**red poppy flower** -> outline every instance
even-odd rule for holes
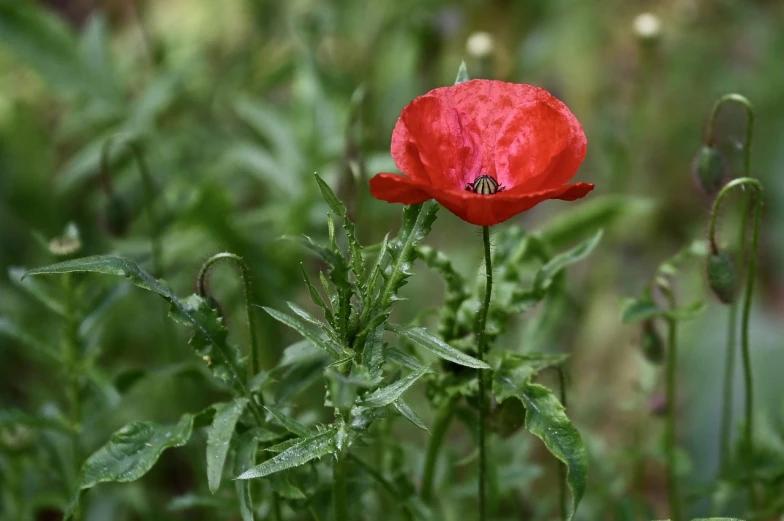
[[[395,164],[405,175],[381,173],[369,180],[373,197],[392,203],[417,204],[432,198],[462,219],[475,225],[488,226],[500,223],[548,199],[575,200],[583,197],[594,188],[588,183],[565,184],[574,176],[586,153],[587,142],[580,123],[564,104],[543,89],[528,85],[489,80],[472,80],[452,86],[436,89],[414,100],[404,108],[393,131],[391,149]]]

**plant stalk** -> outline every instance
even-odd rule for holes
[[[568,517],[567,504],[567,494],[566,490],[567,486],[566,479],[567,481],[566,467],[561,461],[556,458],[555,461],[558,470],[559,488],[559,508],[561,519],[563,521],[567,521]],[[555,368],[557,370],[561,404],[566,410],[567,406],[566,381],[564,371],[562,367],[559,366]]]
[[[334,512],[334,517],[335,521],[348,521],[348,510],[346,472],[346,456],[342,453],[336,455],[333,465],[333,483],[332,496]]]
[[[667,419],[665,445],[667,464],[667,479],[669,506],[671,521],[682,521],[678,496],[676,461],[676,380],[677,358],[677,322],[671,318],[667,319],[668,328],[666,378]]]
[[[716,197],[711,211],[709,233],[709,240],[711,252],[715,254],[720,251],[716,237],[716,222],[723,199],[735,188],[748,186],[754,190],[753,206],[754,210],[754,217],[751,248],[748,255],[748,268],[741,320],[741,349],[744,378],[745,402],[745,421],[743,439],[744,459],[748,465],[748,492],[752,506],[756,507],[757,501],[754,487],[753,442],[754,417],[753,410],[754,406],[753,383],[749,339],[749,327],[751,304],[756,276],[762,205],[762,184],[756,179],[748,177],[734,179],[725,185]],[[748,207],[745,203],[743,210],[747,211]],[[740,241],[745,245],[745,240]]]
[[[757,499],[754,486],[754,466],[753,461],[754,457],[753,442],[754,410],[753,382],[749,338],[749,329],[751,306],[757,268],[758,247],[762,208],[761,194],[758,190],[754,203],[754,216],[751,248],[749,252],[748,272],[746,280],[746,287],[743,305],[741,328],[741,347],[745,389],[745,425],[744,433],[746,456],[749,466],[749,495],[753,509],[757,507]]]
[[[487,467],[486,429],[487,405],[484,373],[482,369],[478,369],[479,397],[479,424],[478,428],[479,458],[479,521],[487,521],[487,499],[486,495]],[[486,324],[491,297],[492,285],[492,265],[489,232],[489,226],[483,226],[483,238],[486,274],[486,286],[484,298],[480,309],[477,321],[477,357],[480,361],[484,361],[486,352]]]
[[[249,269],[247,265],[240,256],[230,253],[219,253],[209,258],[201,267],[198,273],[196,286],[198,295],[204,298],[209,296],[206,284],[206,277],[211,267],[217,262],[221,260],[228,260],[233,262],[240,268],[243,285],[247,321],[249,332],[251,367],[251,372],[250,377],[255,376],[259,371],[258,341],[256,331],[256,324],[251,302],[252,294],[252,289]],[[262,406],[264,405],[263,398],[259,393],[259,400]]]
[[[429,502],[432,500],[437,460],[446,434],[454,413],[455,404],[455,400],[451,400],[439,410],[429,441],[422,480],[421,489],[421,496],[424,502]]]

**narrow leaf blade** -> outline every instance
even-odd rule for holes
[[[211,492],[214,493],[219,489],[226,459],[232,436],[235,430],[236,424],[248,402],[248,398],[238,398],[230,402],[215,407],[216,411],[213,422],[207,432],[207,446],[206,453],[208,484]]]
[[[334,451],[336,438],[336,430],[328,430],[303,440],[272,458],[246,471],[235,479],[244,480],[264,477],[284,470],[302,465],[314,459],[322,457]]]

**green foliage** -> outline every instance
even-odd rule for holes
[[[219,489],[231,440],[236,428],[236,424],[248,402],[248,398],[238,398],[231,402],[216,405],[214,419],[207,433],[207,452],[206,456],[208,484],[211,492],[214,493]]]
[[[503,353],[500,365],[493,375],[493,392],[500,403],[512,397],[520,400],[526,408],[525,425],[527,430],[541,439],[553,455],[566,465],[568,471],[567,481],[573,497],[571,512],[569,519],[573,519],[586,488],[588,468],[588,458],[585,446],[579,433],[566,416],[564,407],[550,390],[543,386],[531,382],[532,377],[542,370],[563,363],[565,357],[536,355],[527,356]]]
[[[89,489],[100,483],[109,482],[130,482],[139,479],[151,469],[165,449],[185,445],[191,437],[195,416],[186,413],[176,425],[162,425],[151,422],[134,422],[125,426],[113,434],[109,442],[88,457],[81,469],[76,494],[65,515],[66,520],[76,512],[82,491]]]
[[[236,480],[245,480],[259,478],[302,465],[314,459],[322,457],[335,452],[338,435],[338,429],[328,429],[298,441],[274,457],[261,464],[247,470],[238,476]]]

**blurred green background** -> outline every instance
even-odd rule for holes
[[[431,89],[452,83],[462,59],[471,76],[542,85],[564,101],[583,123],[589,141],[588,156],[576,179],[596,183],[596,190],[580,203],[548,202],[502,225],[540,231],[582,205],[607,204],[605,238],[597,251],[570,274],[570,289],[580,308],[564,321],[558,350],[572,352],[570,415],[587,439],[593,462],[582,519],[638,519],[637,514],[624,511],[627,498],[644,498],[660,516],[664,494],[661,458],[657,459],[660,421],[647,405],[659,395],[661,374],[639,357],[637,327],[620,325],[621,298],[638,294],[660,262],[706,232],[710,203],[691,183],[690,162],[701,143],[705,119],[715,99],[728,92],[744,93],[756,107],[751,173],[766,185],[759,279],[753,314],[752,338],[760,414],[771,426],[784,423],[779,372],[784,363],[783,222],[784,150],[784,2],[773,0],[568,1],[564,0],[399,0],[393,1],[327,0],[8,0],[0,1],[0,316],[43,338],[58,339],[62,327],[21,288],[13,268],[37,266],[54,261],[44,244],[73,222],[81,233],[82,254],[119,253],[151,266],[143,187],[128,154],[114,153],[114,188],[127,206],[130,231],[119,239],[105,231],[106,198],[97,179],[101,146],[118,131],[139,137],[155,184],[155,203],[163,242],[163,276],[180,295],[191,292],[196,269],[210,254],[226,250],[245,256],[253,272],[257,303],[273,307],[304,296],[298,265],[303,253],[278,238],[289,233],[325,237],[325,207],[311,175],[318,171],[348,204],[364,242],[374,244],[399,225],[400,208],[370,198],[367,181],[376,172],[396,170],[388,151],[392,128],[405,103]],[[706,298],[709,310],[683,328],[679,414],[686,483],[695,491],[715,474],[726,310],[705,294],[702,271],[696,265],[681,277],[676,291],[684,303]],[[166,308],[152,297],[121,286],[99,321],[100,366],[108,382],[129,371],[189,357],[185,331],[167,332],[162,317]],[[94,447],[127,420],[176,418],[183,410],[198,410],[212,398],[200,379],[151,379],[94,420]],[[60,402],[59,378],[13,341],[0,336],[0,406],[36,411]],[[95,494],[98,507],[123,520],[129,511],[153,513],[173,497],[205,488],[204,472],[192,447],[163,458],[165,468],[144,479],[165,485],[146,497],[135,484],[123,495]],[[428,243],[446,251],[467,275],[480,267],[482,245],[476,229],[442,210]],[[424,304],[439,305],[442,285],[421,266],[397,312],[412,318]],[[719,144],[738,176],[745,114],[729,106],[719,117]],[[240,343],[243,335],[239,285],[227,269],[213,276],[212,285],[228,313],[228,325]],[[263,366],[273,366],[294,335],[260,314]],[[725,208],[721,233],[728,243],[737,233],[737,200]],[[89,278],[86,301],[116,285],[116,280]],[[522,326],[504,338],[507,343],[540,348]],[[640,31],[638,14],[654,13],[660,26],[651,35]],[[631,472],[635,454],[652,450],[651,462]],[[165,333],[179,336],[174,351],[167,353],[159,341]],[[705,503],[697,501],[692,512],[704,513]],[[414,408],[431,418],[425,402]],[[577,237],[563,237],[560,248]]]

